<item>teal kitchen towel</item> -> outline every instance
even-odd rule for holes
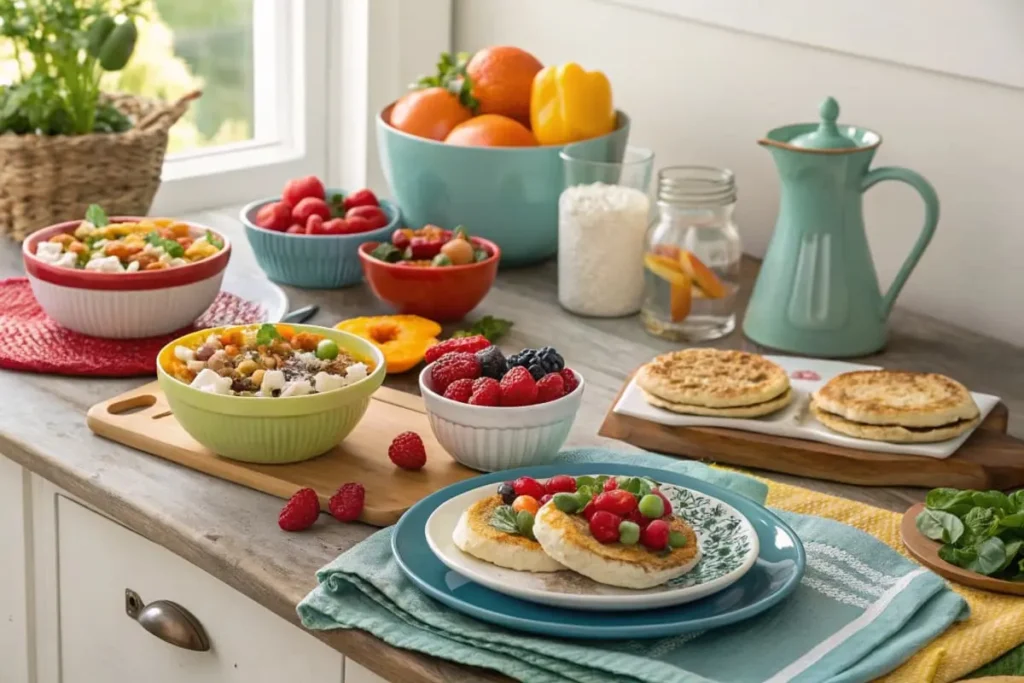
[[[936,575],[912,563],[870,535],[835,521],[778,511],[805,543],[808,569],[798,589],[785,602],[747,621],[710,631],[651,640],[597,641],[559,640],[512,631],[462,615],[423,595],[403,574],[390,554],[391,529],[382,529],[317,572],[319,584],[297,607],[303,625],[311,629],[357,628],[368,631],[389,644],[466,664],[494,669],[519,680],[540,683],[607,683],[614,681],[645,683],[745,683],[749,682],[852,683],[870,680],[892,670],[966,614],[966,603]],[[666,469],[710,481],[763,503],[768,487],[750,477],[664,456],[597,449],[563,451],[562,462],[628,463]]]

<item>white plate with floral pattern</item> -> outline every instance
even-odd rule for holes
[[[702,555],[696,566],[687,574],[650,589],[637,590],[601,584],[569,570],[537,573],[507,569],[476,558],[460,550],[451,538],[461,514],[476,501],[496,494],[496,485],[486,485],[458,495],[438,506],[426,523],[425,532],[428,545],[441,562],[459,574],[492,590],[521,599],[548,605],[573,609],[618,611],[660,608],[694,601],[722,590],[737,581],[754,566],[760,549],[757,535],[749,520],[727,503],[704,493],[662,482],[659,488],[672,504],[674,513],[681,516],[696,532]]]

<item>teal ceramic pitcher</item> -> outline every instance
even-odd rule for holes
[[[760,143],[771,151],[781,177],[780,209],[776,225],[742,325],[747,338],[771,348],[808,356],[843,357],[866,355],[885,346],[888,316],[899,293],[932,238],[939,217],[939,203],[934,189],[921,175],[899,166],[868,169],[881,140],[880,134],[860,127],[837,125],[839,106],[831,96],[820,106],[821,123],[795,124],[773,129]],[[885,179],[906,182],[919,193],[925,204],[924,226],[912,250],[884,295],[881,291],[869,248],[862,215],[862,193]]]

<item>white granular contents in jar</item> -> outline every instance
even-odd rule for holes
[[[561,193],[559,204],[558,292],[560,304],[569,310],[582,315],[610,317],[633,314],[641,308],[644,290],[642,263],[646,230],[649,224],[649,198],[642,191],[628,187],[595,183],[570,187]]]

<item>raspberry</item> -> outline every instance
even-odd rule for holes
[[[593,500],[596,509],[611,512],[619,516],[628,516],[633,510],[637,509],[637,498],[627,491],[618,489],[598,494]]]
[[[555,400],[565,395],[564,386],[564,381],[560,374],[556,373],[551,373],[544,376],[537,384],[537,403],[543,403]]]
[[[480,376],[480,364],[473,353],[451,352],[441,356],[431,367],[431,378],[436,392],[443,394],[449,385],[456,380],[465,378],[474,379]]]
[[[648,549],[657,551],[665,548],[668,544],[670,529],[669,524],[659,518],[650,522],[646,527],[642,529],[640,541]]]
[[[651,490],[651,493],[661,498],[664,504],[664,510],[663,517],[666,516],[671,515],[673,509],[671,504],[667,498],[660,490],[655,488]]]
[[[467,378],[456,380],[447,386],[443,394],[444,397],[461,403],[467,403],[472,395],[475,381]]]
[[[475,353],[481,364],[481,371],[483,376],[493,378],[499,381],[504,376],[508,369],[508,363],[506,358],[499,348],[495,346],[490,346]]]
[[[603,490],[606,492],[614,490],[618,488],[617,480],[613,477],[608,478],[603,485]]]
[[[539,505],[543,505],[550,501],[553,497],[553,495],[551,494],[546,494],[540,498],[539,501]]]
[[[365,490],[362,484],[350,482],[342,485],[329,501],[329,509],[332,515],[340,521],[353,521],[358,519],[363,509],[365,500]]]
[[[590,532],[599,543],[606,544],[617,542],[619,538],[619,528],[622,518],[610,512],[601,510],[597,510],[590,518],[589,523]],[[667,544],[667,534],[665,540]]]
[[[488,377],[483,377],[476,379],[473,383],[472,393],[468,402],[473,405],[484,406],[496,406],[500,405],[501,389],[499,382],[495,379]]]
[[[409,431],[400,434],[393,440],[388,449],[388,456],[394,464],[401,468],[409,470],[419,470],[426,464],[426,454],[425,447],[421,438],[417,433]]]
[[[597,511],[592,500],[591,499],[584,507],[580,514],[585,519],[589,522],[592,517]]]
[[[459,338],[452,338],[441,342],[427,349],[424,358],[427,363],[431,363],[447,353],[454,352],[476,353],[476,352],[491,346],[491,342],[482,335],[474,335],[474,336]]]
[[[290,498],[279,514],[278,524],[281,529],[287,531],[300,531],[308,528],[315,523],[320,512],[320,506],[317,493],[311,488],[302,488]]]
[[[538,500],[546,494],[544,487],[537,480],[530,477],[520,477],[513,482],[513,486],[514,490],[517,495],[526,495],[531,496]]]
[[[501,406],[524,406],[536,403],[538,391],[536,383],[528,370],[519,365],[510,369],[500,382],[501,393],[500,402]]]
[[[564,368],[559,373],[563,379],[564,383],[564,390],[565,394],[571,394],[579,385],[579,381],[575,373],[568,368]]]
[[[545,490],[552,495],[556,493],[563,492],[574,493],[577,488],[575,480],[571,476],[565,475],[556,475],[548,480],[545,485]]]
[[[636,524],[643,530],[652,520],[642,515],[639,511],[639,509],[635,509],[624,518]]]

